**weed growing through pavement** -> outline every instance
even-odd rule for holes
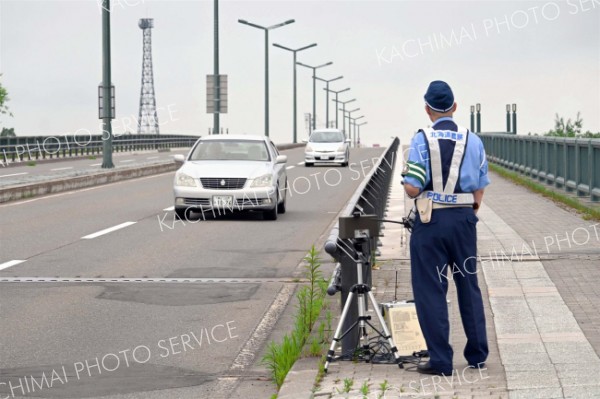
[[[363,396],[363,399],[366,399],[369,393],[369,387],[368,380],[365,380],[361,386],[360,391],[360,392]]]
[[[305,276],[308,281],[307,285],[300,287],[296,295],[298,302],[293,332],[285,335],[281,343],[271,342],[267,348],[267,352],[262,360],[269,370],[272,378],[278,389],[281,388],[287,374],[295,362],[300,356],[324,304],[327,286],[327,282],[323,277],[320,269],[321,265],[318,251],[313,246],[306,257]],[[321,355],[321,349],[322,341],[320,337],[311,339],[309,350],[309,354],[316,356]]]

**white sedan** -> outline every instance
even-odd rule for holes
[[[175,160],[184,163],[175,174],[174,185],[174,206],[176,214],[182,219],[186,219],[191,211],[219,214],[229,211],[261,210],[266,220],[276,220],[279,213],[286,213],[287,178],[285,164],[288,158],[284,155],[280,155],[274,144],[266,136],[228,135],[213,135],[201,138],[196,142],[187,157],[181,155],[175,156]]]
[[[320,129],[312,132],[305,148],[305,166],[309,167],[321,163],[337,163],[346,166],[349,164],[349,147],[350,139],[345,139],[344,133],[340,130],[336,129]]]

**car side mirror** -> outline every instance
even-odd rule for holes
[[[185,158],[184,155],[180,154],[177,154],[173,156],[175,162],[178,163],[183,163],[185,162]]]
[[[347,143],[351,143],[352,141],[352,140],[348,138],[349,139],[345,139],[346,144]]]
[[[278,164],[282,164],[287,162],[287,156],[285,155],[278,155],[276,159],[276,163]]]

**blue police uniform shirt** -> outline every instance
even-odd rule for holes
[[[455,193],[470,193],[484,188],[491,183],[488,176],[488,165],[483,144],[480,138],[475,134],[469,132],[463,160],[460,171],[460,176],[455,189]],[[428,145],[424,133],[418,132],[412,139],[409,153],[408,162],[423,168],[426,170],[424,181],[410,175],[404,176],[404,182],[412,185],[421,191],[434,189],[432,187]],[[440,138],[438,140],[441,154],[443,181],[444,186],[447,180],[455,144],[455,140]],[[458,127],[451,117],[441,117],[432,125],[432,129],[439,131],[457,131]]]

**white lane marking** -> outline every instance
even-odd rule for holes
[[[118,162],[126,163],[129,162],[133,162],[136,160],[122,160]]]
[[[0,177],[6,177],[22,175],[28,174],[28,172],[23,172],[21,173],[17,173],[4,175],[0,175]]]
[[[125,180],[103,185],[95,186],[77,190],[54,194],[28,200],[16,202],[12,202],[0,204],[0,208],[7,207],[16,206],[47,199],[59,197],[66,196],[88,191],[95,190],[121,184],[129,183],[133,180],[139,181],[174,174],[174,172],[167,172],[159,174],[147,176],[139,178]]]
[[[0,270],[6,269],[8,268],[24,262],[27,260],[12,260],[1,264],[0,265]]]
[[[100,163],[96,163],[94,164],[90,164],[90,166],[99,166],[102,164]]]
[[[304,164],[304,162],[300,162],[296,165],[300,166]]]
[[[73,167],[64,167],[60,168],[56,168],[50,170],[52,171],[56,171],[65,170],[73,169]]]
[[[156,159],[160,157],[158,156],[153,156],[151,157],[147,157],[147,159]]]
[[[109,233],[129,226],[138,223],[136,222],[127,222],[108,228],[86,236],[82,237],[82,239],[92,239]]]
[[[296,166],[290,166],[286,167],[286,171],[287,170],[294,168]]]
[[[166,212],[172,211],[174,210],[174,206],[169,206],[171,207],[168,207],[164,209],[162,210]]]

